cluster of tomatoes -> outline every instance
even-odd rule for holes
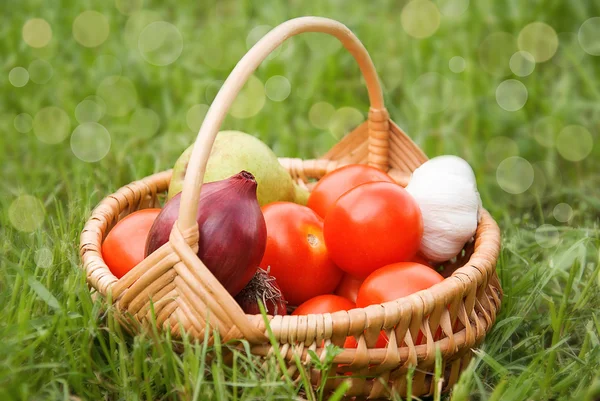
[[[266,205],[262,209],[267,228],[266,248],[260,266],[274,277],[293,315],[328,313],[392,301],[430,287],[444,279],[418,254],[423,232],[423,224],[419,205],[405,189],[395,183],[389,175],[375,168],[364,165],[348,165],[325,175],[314,188],[306,206],[288,202],[277,202]],[[129,215],[119,223],[119,227],[110,232],[102,246],[103,257],[115,276],[120,278],[143,259],[147,235],[160,209],[145,209]],[[376,346],[385,346],[387,339],[382,332]],[[346,342],[346,347],[356,347],[356,341],[351,336]]]
[[[311,193],[307,207],[291,203],[278,202],[262,207],[267,227],[267,244],[261,267],[275,277],[289,305],[297,306],[292,315],[317,314],[351,309],[391,301],[430,287],[444,279],[418,253],[423,231],[423,224],[419,206],[409,193],[384,172],[365,165],[349,165],[329,173],[319,181]]]

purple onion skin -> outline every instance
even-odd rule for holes
[[[251,173],[243,171],[227,179],[204,184],[201,191],[197,219],[200,235],[198,256],[206,266],[232,296],[237,295],[253,277],[264,254],[266,246],[266,224],[256,196],[257,184]],[[146,246],[146,257],[168,241],[172,228],[178,217],[181,198],[181,192],[167,202],[155,221],[149,233]]]

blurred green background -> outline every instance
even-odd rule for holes
[[[149,340],[109,333],[96,304],[91,303],[78,258],[78,235],[91,209],[98,201],[124,184],[169,167],[195,137],[203,117],[224,80],[243,54],[271,28],[290,18],[305,15],[327,16],[342,22],[355,32],[370,53],[381,79],[389,115],[431,156],[454,153],[466,159],[475,169],[484,205],[491,211],[503,230],[503,250],[498,266],[506,295],[499,321],[451,397],[455,399],[565,399],[595,399],[600,361],[599,231],[600,199],[598,164],[600,156],[600,3],[547,0],[433,0],[353,2],[341,1],[153,1],[149,0],[73,1],[25,1],[0,3],[0,167],[2,174],[0,190],[0,393],[11,399],[93,399],[230,398],[236,392],[199,367],[191,368],[186,362],[198,349],[181,356],[149,346]],[[260,137],[281,156],[316,158],[367,117],[368,103],[364,83],[352,57],[333,39],[316,33],[290,39],[260,66],[233,107],[223,127],[242,130]],[[301,387],[288,386],[272,374],[273,386],[254,393],[244,389],[239,397],[296,397]],[[198,376],[182,374],[194,368]]]

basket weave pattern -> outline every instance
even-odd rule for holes
[[[102,259],[101,243],[117,221],[133,211],[159,205],[158,197],[168,189],[171,171],[159,173],[127,185],[105,199],[95,208],[82,233],[80,250],[89,283],[102,295],[110,295],[125,320],[138,322],[137,328],[155,324],[179,338],[184,331],[201,341],[208,324],[211,330],[217,330],[224,340],[243,338],[251,342],[253,354],[265,356],[272,352],[262,315],[246,315],[235,301],[197,257],[198,231],[195,214],[207,161],[214,139],[229,108],[242,86],[264,58],[289,37],[305,32],[322,32],[334,35],[355,58],[365,79],[371,105],[367,121],[346,136],[320,159],[308,160],[281,158],[281,162],[296,182],[311,187],[309,180],[317,179],[343,165],[353,163],[367,163],[388,172],[400,185],[406,185],[412,172],[428,158],[398,126],[389,119],[373,64],[364,47],[344,25],[325,18],[305,17],[288,21],[271,31],[244,56],[227,79],[206,116],[197,138],[184,184],[179,220],[174,226],[169,241],[119,280],[112,274]],[[431,380],[437,346],[442,353],[444,373],[443,389],[447,389],[454,384],[471,357],[471,348],[479,345],[494,322],[501,302],[502,293],[495,268],[500,246],[499,227],[484,209],[473,243],[467,245],[454,264],[457,269],[445,280],[429,289],[395,301],[360,309],[318,315],[269,317],[270,326],[280,346],[280,351],[289,363],[289,374],[296,374],[294,354],[309,362],[308,349],[324,358],[324,345],[331,343],[342,347],[347,336],[354,336],[359,344],[356,349],[345,349],[333,360],[339,367],[337,373],[352,372],[354,376],[348,395],[376,397],[389,395],[390,388],[403,395],[407,389],[406,374],[410,366],[417,366],[412,383],[413,396],[431,394],[437,384]],[[390,339],[386,348],[374,348],[381,330]],[[315,386],[323,379],[320,372],[313,370],[310,378]],[[329,379],[327,386],[333,388],[346,378]]]

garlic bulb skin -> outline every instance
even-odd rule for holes
[[[406,190],[415,198],[421,209],[424,226],[423,236],[420,249],[421,253],[428,259],[435,262],[444,262],[458,255],[464,246],[475,234],[479,218],[480,198],[474,180],[474,175],[468,163],[464,162],[469,169],[461,168],[462,163],[454,163],[455,168],[449,168],[449,163],[436,161],[437,158],[425,163],[414,172]]]
[[[474,172],[468,162],[458,156],[450,155],[443,155],[441,156],[435,157],[427,161],[413,172],[413,176],[430,173],[432,170],[438,173],[450,174],[460,176],[470,181],[476,188],[476,180]]]

